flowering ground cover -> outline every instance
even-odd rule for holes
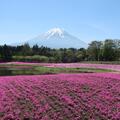
[[[83,73],[81,74],[64,74],[46,75],[24,76],[14,76],[10,77],[8,76],[4,77],[0,77],[0,120],[120,120],[120,74],[110,73]]]
[[[34,64],[36,65],[34,65],[22,64],[24,65],[20,64],[0,64],[0,76],[7,76],[22,75],[34,75],[49,74],[65,73],[90,73],[105,72],[115,72],[117,71],[107,69],[91,68],[81,68],[83,67],[78,68],[74,68],[70,67],[72,68],[62,67],[64,68],[60,67],[47,67]]]
[[[92,64],[88,63],[90,64],[82,63],[55,63],[57,64],[53,63],[52,64],[50,63],[51,64],[47,63],[45,64],[40,64],[47,67],[59,67],[64,68],[62,67],[67,68],[93,68],[104,69],[108,69],[113,70],[120,71],[120,65],[116,65],[104,64]]]
[[[41,66],[50,67],[65,68],[93,68],[102,69],[106,69],[120,71],[120,65],[110,64],[92,64],[88,63],[90,64],[86,63],[32,63],[18,62],[11,62],[6,64],[11,64],[15,65],[13,64],[22,65],[34,65]]]

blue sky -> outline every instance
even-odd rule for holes
[[[117,37],[119,40],[120,36],[120,0],[0,0],[0,44],[7,43],[21,42],[35,37],[36,36],[51,29],[51,28],[58,27],[62,28],[73,35],[88,43],[93,40],[102,40],[108,38],[116,39]]]

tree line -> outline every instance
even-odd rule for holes
[[[16,61],[36,62],[65,62],[63,63],[72,62],[89,61],[119,61],[120,59],[120,40],[107,39],[103,41],[92,41],[88,46],[88,48],[81,48],[77,49],[75,48],[66,48],[54,49],[42,46],[40,47],[37,45],[32,46],[34,47],[30,47],[29,44],[25,43],[27,44],[16,46],[9,46],[5,44],[5,45],[0,46],[0,60],[1,62]]]

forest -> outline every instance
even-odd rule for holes
[[[107,39],[103,41],[98,41],[96,40],[91,42],[88,46],[88,48],[78,48],[80,49],[72,48],[65,48],[55,49],[42,46],[39,47],[37,44],[31,47],[30,47],[28,43],[25,43],[27,44],[17,46],[3,45],[0,46],[0,62],[16,61],[29,62],[49,62],[54,63],[52,62],[61,63],[69,63],[73,62],[90,61],[119,61],[120,59],[120,40],[118,39]]]

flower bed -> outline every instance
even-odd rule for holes
[[[52,63],[48,64],[50,63],[46,64],[48,63],[44,64],[41,63],[41,65],[48,67],[55,67],[64,68],[62,67],[69,68],[91,68],[104,69],[108,69],[113,70],[120,71],[120,65],[116,65],[104,64],[93,64],[79,63],[58,63],[54,64],[56,63],[50,64]]]
[[[48,67],[53,67],[64,68],[62,67],[67,68],[91,68],[104,69],[108,69],[118,71],[120,71],[120,65],[116,65],[112,64],[114,65],[110,64],[93,64],[79,63],[33,63],[19,62],[11,62],[6,64],[10,64],[25,65],[38,65]]]
[[[81,74],[68,74],[46,75],[26,76],[0,77],[0,120],[56,120],[119,120],[120,116],[120,76],[119,74],[107,73],[85,73]]]

